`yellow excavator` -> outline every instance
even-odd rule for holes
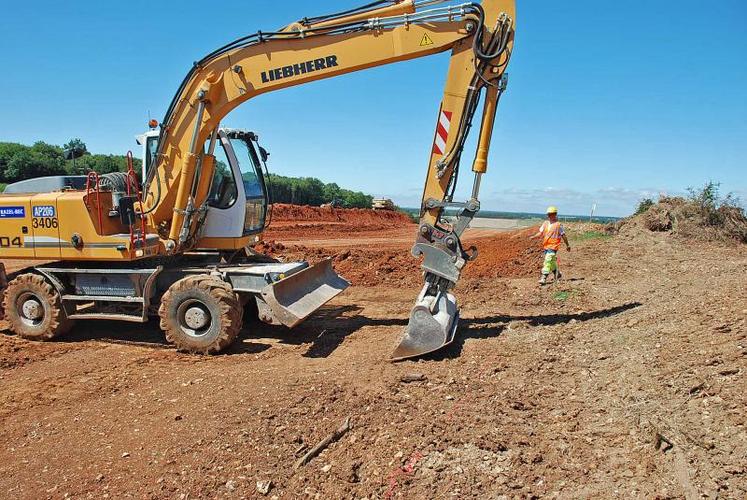
[[[0,273],[4,316],[14,333],[29,339],[51,339],[66,332],[76,320],[99,319],[144,322],[157,315],[167,340],[185,352],[217,353],[232,344],[241,329],[245,306],[263,322],[294,327],[349,285],[333,271],[329,259],[313,266],[305,262],[279,262],[251,250],[270,219],[266,166],[268,154],[251,131],[221,129],[221,121],[238,105],[260,94],[378,66],[451,51],[448,74],[429,161],[413,255],[422,258],[424,282],[401,341],[391,358],[398,361],[436,351],[453,341],[458,322],[458,306],[452,292],[466,263],[477,257],[477,250],[462,247],[461,236],[480,207],[478,195],[487,160],[498,101],[506,88],[505,72],[513,47],[515,27],[515,0],[486,0],[462,3],[445,0],[380,0],[341,13],[305,18],[275,31],[253,33],[220,47],[195,63],[179,87],[160,124],[151,122],[152,131],[139,138],[144,148],[144,177],[140,183],[131,165],[128,172],[100,176],[91,171],[85,178],[38,178],[11,185],[0,197],[0,259],[37,260],[38,264],[10,274]],[[465,203],[453,200],[466,139],[481,102],[481,127],[472,168],[474,175],[472,195]],[[456,209],[457,216],[447,217],[445,209]]]

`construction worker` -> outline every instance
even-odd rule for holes
[[[557,261],[557,254],[561,245],[561,240],[565,243],[566,249],[570,252],[571,248],[563,227],[557,220],[558,210],[554,205],[547,208],[547,214],[548,220],[543,223],[538,232],[532,236],[533,239],[542,238],[543,240],[544,262],[541,277],[539,281],[540,285],[546,284],[548,275],[552,272],[557,282],[562,276],[558,268]]]

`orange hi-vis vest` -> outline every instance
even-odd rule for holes
[[[550,250],[559,251],[561,244],[561,237],[563,233],[563,230],[560,222],[550,223],[549,221],[545,221],[541,226],[540,231],[543,235],[543,250]]]

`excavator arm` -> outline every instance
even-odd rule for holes
[[[458,318],[456,300],[450,291],[457,283],[463,266],[477,255],[462,248],[461,235],[479,209],[478,198],[481,176],[485,173],[497,103],[505,87],[505,70],[513,48],[515,13],[514,0],[491,0],[456,4],[448,0],[383,0],[340,14],[303,19],[274,32],[258,32],[221,47],[194,64],[175,95],[162,122],[156,166],[149,171],[143,210],[150,226],[157,228],[167,254],[183,253],[197,245],[207,209],[207,200],[216,161],[212,153],[221,121],[237,106],[260,94],[378,66],[418,58],[451,50],[451,58],[423,193],[420,222],[413,255],[423,255],[424,285],[401,343],[392,359],[404,359],[435,350],[452,341]],[[462,204],[453,200],[464,145],[480,102],[484,101],[477,151],[472,167],[475,176],[471,198]],[[458,208],[458,215],[450,220],[443,215],[446,208]],[[393,86],[395,92],[406,91]]]

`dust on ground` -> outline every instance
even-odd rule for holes
[[[454,498],[549,497],[744,498],[747,493],[747,382],[747,290],[744,279],[747,266],[743,245],[688,241],[633,225],[614,236],[571,227],[573,252],[560,254],[565,280],[540,288],[536,282],[541,258],[526,233],[468,234],[468,241],[480,247],[480,258],[469,267],[456,290],[463,314],[455,344],[426,359],[393,364],[386,360],[398,342],[420,283],[417,266],[407,255],[413,224],[374,230],[307,233],[288,220],[283,234],[269,232],[268,251],[288,256],[308,252],[315,258],[334,254],[336,268],[355,285],[299,327],[290,331],[255,323],[247,324],[237,345],[224,355],[207,357],[178,354],[165,343],[155,321],[145,325],[82,321],[65,338],[49,343],[31,343],[8,334],[0,335],[0,488],[13,498],[191,497],[259,497],[270,482],[266,498]],[[303,468],[293,469],[296,459],[339,426],[349,416],[353,428]]]

